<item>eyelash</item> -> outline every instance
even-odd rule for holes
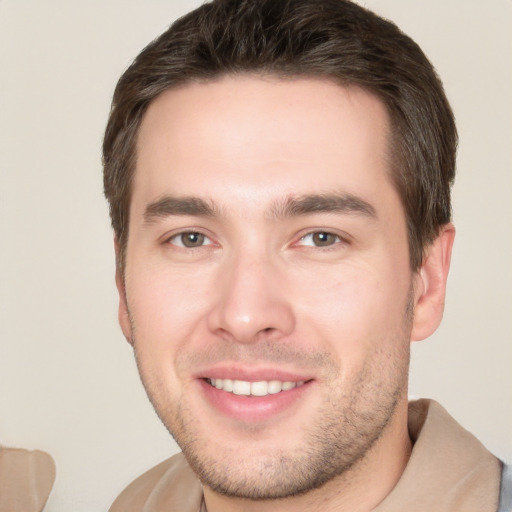
[[[311,247],[318,248],[326,250],[331,249],[340,244],[348,243],[348,241],[344,238],[338,234],[325,230],[315,230],[307,233],[303,235],[295,245],[302,247]],[[316,236],[325,236],[330,237],[330,243],[323,245],[319,245],[315,244],[314,237]],[[312,239],[312,243],[305,244],[301,242],[308,238]]]
[[[205,234],[199,231],[190,230],[177,233],[173,235],[166,239],[166,243],[170,244],[183,249],[195,249],[200,248],[206,246],[213,245],[213,241]],[[203,241],[207,239],[208,243],[202,243],[196,246],[187,246],[183,241],[185,236],[196,236],[203,240]],[[181,243],[174,243],[177,239]]]

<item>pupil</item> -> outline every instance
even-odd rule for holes
[[[184,246],[189,247],[195,247],[203,244],[204,237],[205,236],[200,233],[188,233],[184,235],[183,235],[182,239]]]
[[[329,233],[323,232],[319,232],[321,233],[315,233],[313,236],[314,241],[317,246],[326,246],[332,244],[333,240],[333,235]]]

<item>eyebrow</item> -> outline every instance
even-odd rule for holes
[[[218,209],[211,203],[197,197],[183,197],[165,196],[147,205],[144,212],[144,222],[151,223],[158,219],[170,216],[177,216],[181,215],[209,217],[214,217],[219,215]]]
[[[377,214],[375,209],[370,203],[363,199],[352,194],[344,193],[336,194],[317,194],[294,197],[290,197],[281,202],[274,204],[270,210],[271,217],[292,217],[306,215],[314,213],[336,213],[359,214],[376,220]]]
[[[373,219],[377,218],[376,210],[372,205],[360,197],[346,193],[340,194],[316,194],[292,197],[277,201],[271,205],[266,215],[271,219],[294,217],[317,213],[336,213],[359,214]],[[181,216],[216,217],[220,216],[220,209],[212,202],[195,196],[179,197],[166,195],[147,205],[144,214],[144,220],[147,224],[169,216]]]

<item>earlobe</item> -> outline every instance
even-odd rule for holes
[[[411,341],[420,341],[432,335],[438,327],[443,317],[447,279],[450,266],[451,255],[455,234],[455,227],[450,223],[442,227],[438,236],[427,249],[424,260],[416,278],[414,318],[411,336]]]
[[[116,259],[116,268],[115,279],[119,297],[118,319],[122,331],[127,341],[133,346],[131,323],[127,303],[125,286],[124,277],[120,268],[119,261],[119,244],[116,236],[114,240]]]

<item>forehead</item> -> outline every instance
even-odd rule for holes
[[[377,192],[383,181],[390,184],[388,173],[388,142],[389,122],[386,108],[378,98],[357,87],[344,87],[327,80],[299,78],[294,79],[254,76],[227,76],[208,83],[192,83],[164,92],[151,103],[141,125],[137,142],[137,163],[133,186],[133,201],[151,201],[166,193],[193,195],[204,193],[221,196],[223,202],[242,201],[249,195],[272,199],[271,195],[287,194],[322,193],[340,188],[349,193],[359,193],[362,187],[367,195]]]

